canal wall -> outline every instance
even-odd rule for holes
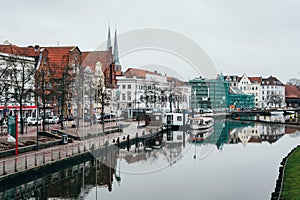
[[[279,170],[279,174],[277,180],[276,179],[276,184],[274,192],[272,192],[271,196],[271,200],[276,200],[280,199],[282,190],[283,189],[283,185],[284,173],[286,165],[287,162],[289,157],[293,154],[298,147],[300,147],[300,145],[298,145],[289,152],[282,160],[280,164]]]

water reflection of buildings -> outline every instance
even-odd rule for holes
[[[112,168],[109,166],[116,166],[117,152],[112,152],[106,156],[99,158],[99,160],[95,159],[84,161],[71,167],[55,172],[48,174],[27,182],[18,185],[10,186],[8,184],[7,188],[0,188],[0,199],[32,199],[30,198],[39,199],[58,198],[61,199],[83,199],[89,193],[91,189],[98,186],[101,187],[107,187],[110,192],[112,189],[113,177],[115,173],[116,180],[118,180],[117,176],[116,176],[114,167]]]
[[[285,131],[285,126],[281,125],[257,124],[253,122],[244,122],[229,120],[216,120],[214,126],[214,132],[200,144],[202,145],[211,144],[215,144],[218,149],[222,149],[224,144],[233,144],[242,143],[245,147],[249,143],[261,143],[265,141],[270,143],[274,143],[284,135]]]
[[[157,160],[161,158],[167,161],[170,165],[172,164],[182,157],[182,152],[185,146],[187,137],[185,132],[178,131],[173,131],[168,133],[154,137],[148,139],[142,142],[140,142],[132,147],[127,151],[122,149],[119,154],[119,158],[125,160],[129,164],[136,163],[142,161],[148,161],[149,163],[153,162],[153,163]]]
[[[235,128],[230,132],[230,136],[229,143],[237,143],[241,142],[245,147],[248,143],[261,143],[265,141],[270,143],[274,143],[275,142],[284,135],[285,131],[285,126],[283,125],[274,125],[256,124],[252,124],[245,127]]]

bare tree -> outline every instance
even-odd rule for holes
[[[57,87],[55,87],[55,83],[53,77],[54,73],[51,69],[47,67],[48,68],[43,68],[36,71],[35,76],[35,80],[36,86],[34,92],[39,98],[35,101],[37,101],[37,105],[38,107],[39,103],[38,99],[40,98],[42,100],[43,112],[43,121],[42,125],[43,127],[43,131],[45,131],[45,127],[46,109],[46,102],[51,101],[54,99],[57,93]]]
[[[299,87],[300,87],[300,79],[294,78],[292,78],[288,80],[287,84],[289,85],[293,85]]]
[[[23,120],[23,106],[25,102],[33,102],[35,98],[32,98],[32,88],[34,85],[34,76],[36,67],[36,63],[35,59],[31,57],[12,55],[2,55],[2,60],[1,71],[0,73],[4,76],[1,76],[0,92],[4,93],[5,99],[5,104],[9,101],[14,101],[19,104],[20,110],[21,134],[25,133],[24,132],[23,127],[24,127]]]

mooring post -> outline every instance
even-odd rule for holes
[[[37,156],[35,152],[35,166],[37,166]]]
[[[17,172],[17,158],[15,158],[15,172]]]
[[[120,140],[118,136],[117,141],[117,146],[120,147]]]
[[[130,135],[128,133],[127,138],[127,147],[130,148]]]
[[[5,159],[3,162],[3,175],[7,174],[6,173],[5,168]]]
[[[43,164],[45,164],[45,151],[43,151]]]
[[[25,169],[27,169],[27,156],[25,156]]]

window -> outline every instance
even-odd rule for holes
[[[131,89],[131,84],[128,84],[127,87],[127,89]]]
[[[177,116],[177,121],[182,121],[182,116]]]
[[[126,89],[126,85],[124,85],[126,84],[122,85],[122,89]]]
[[[128,92],[127,95],[127,100],[130,101],[131,101],[131,92]]]
[[[122,96],[122,100],[125,101],[125,93],[123,93]]]

